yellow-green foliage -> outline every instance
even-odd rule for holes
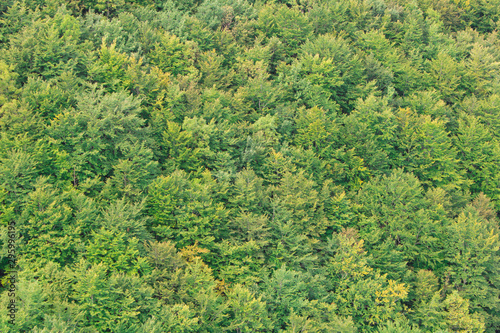
[[[499,36],[500,0],[68,0],[3,0],[0,5],[0,332],[128,332],[133,333],[188,332],[430,333],[471,332],[500,332],[500,41]],[[8,305],[15,303],[16,311],[12,316]]]

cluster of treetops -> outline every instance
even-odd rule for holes
[[[0,6],[0,332],[68,333],[73,332],[346,332],[413,333],[436,332],[500,332],[500,248],[498,214],[500,210],[500,68],[500,0],[303,0],[297,1],[199,0],[2,0]],[[18,270],[15,297],[17,311],[14,325],[10,321],[8,225],[15,225]]]

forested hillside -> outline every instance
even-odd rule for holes
[[[0,13],[0,331],[48,333],[89,332],[288,332],[362,332],[401,333],[500,332],[500,35],[500,0],[297,0],[267,1],[237,0],[1,0]]]

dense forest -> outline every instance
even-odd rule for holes
[[[137,0],[1,0],[0,15],[0,331],[45,333],[92,332],[309,332],[377,332],[381,333],[468,332],[500,332],[500,35],[500,0]]]

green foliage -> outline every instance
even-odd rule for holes
[[[387,173],[391,166],[391,161],[394,161],[396,153],[397,123],[397,118],[391,110],[386,99],[378,98],[373,95],[369,95],[365,100],[359,100],[355,109],[350,115],[342,119],[343,126],[340,128],[339,141],[359,156],[363,156],[363,163],[369,170],[371,174],[378,175]]]
[[[19,75],[17,79],[17,83],[25,83],[29,75],[39,75],[45,79],[49,79],[60,75],[65,72],[73,71],[79,75],[84,74],[88,55],[88,47],[85,43],[81,44],[79,39],[81,34],[80,25],[77,19],[61,9],[57,12],[53,18],[40,18],[27,27],[12,35],[9,41],[9,48],[5,50],[1,58],[7,62],[7,64],[15,66],[16,71]]]
[[[145,262],[139,258],[138,239],[134,237],[128,239],[124,232],[114,232],[101,228],[99,231],[92,233],[90,242],[85,246],[85,257],[90,264],[99,263],[111,271],[131,273],[137,273],[147,268]]]
[[[132,142],[124,142],[122,146],[120,147],[123,155],[123,159],[119,159],[117,163],[113,168],[114,172],[113,176],[109,178],[103,189],[103,195],[108,198],[114,199],[121,196],[133,200],[140,196],[147,188],[150,183],[157,175],[159,171],[158,164],[153,158],[153,153],[151,149],[147,148],[144,143]]]
[[[14,97],[16,92],[19,90],[15,86],[16,73],[12,71],[13,66],[9,66],[4,62],[0,60],[0,73],[1,77],[0,92],[0,107],[2,107],[8,102],[10,98]]]
[[[406,270],[400,266],[402,260],[406,261],[414,267],[433,269],[439,266],[443,258],[440,242],[444,232],[441,225],[444,221],[434,220],[429,213],[429,205],[424,198],[421,183],[414,175],[405,173],[400,169],[393,172],[390,176],[377,179],[366,184],[358,193],[357,200],[362,206],[361,211],[364,217],[360,223],[362,227],[360,231],[361,236],[366,240],[368,246],[373,247],[373,254],[378,267],[393,276],[401,278]],[[392,256],[400,252],[403,258]],[[395,258],[397,262],[392,262]]]
[[[65,110],[76,106],[76,101],[75,96],[79,91],[78,85],[79,81],[72,72],[65,72],[59,77],[48,81],[44,81],[40,78],[28,78],[28,82],[23,86],[22,97],[23,102],[35,113],[48,122]]]
[[[407,297],[408,291],[407,287],[403,284],[387,278],[387,274],[383,275],[368,265],[369,258],[363,248],[364,240],[358,240],[354,229],[344,229],[341,233],[333,235],[329,243],[328,249],[333,254],[327,267],[329,276],[332,280],[332,285],[334,292],[334,301],[338,306],[340,314],[353,317],[354,321],[367,330],[372,331],[374,326],[380,325],[389,320],[394,320],[398,319],[403,308],[402,301]]]
[[[216,28],[225,29],[230,29],[241,20],[245,19],[252,19],[254,16],[254,10],[248,1],[244,0],[208,0],[202,2],[197,8],[195,17],[196,17],[206,24],[210,29],[215,30]]]
[[[254,295],[246,288],[240,285],[235,285],[228,294],[228,310],[230,314],[230,319],[231,325],[227,328],[239,332],[262,332],[269,328],[270,322],[266,319],[268,319],[267,311],[265,302],[262,302],[260,296],[257,300]]]
[[[347,112],[352,110],[354,102],[361,96],[362,91],[361,86],[363,73],[362,62],[359,56],[342,36],[336,36],[328,34],[319,36],[314,41],[308,40],[302,47],[302,51],[309,57],[318,55],[319,58],[328,59],[322,66],[328,65],[328,61],[331,61],[335,69],[332,76],[332,72],[333,68],[330,68],[330,75],[337,81],[330,79],[330,87],[335,89],[329,89],[335,102],[340,105],[342,111]],[[324,72],[320,70],[317,75],[324,75]],[[319,60],[313,59],[317,62]]]
[[[478,211],[473,206],[466,208],[448,228],[446,247],[447,273],[450,288],[459,292],[466,300],[465,302],[469,303],[468,299],[473,299],[470,303],[472,309],[482,314],[488,322],[497,320],[488,317],[497,315],[500,308],[497,298],[498,292],[494,286],[497,285],[495,274],[499,266],[498,258],[496,254],[500,248],[498,226],[482,217]]]
[[[17,275],[16,288],[17,304],[19,304],[16,314],[16,321],[14,325],[10,324],[9,309],[10,299],[7,292],[3,293],[0,301],[2,305],[0,315],[0,326],[3,332],[19,332],[26,331],[35,326],[43,324],[43,314],[51,310],[48,309],[47,296],[43,289],[43,285],[38,281],[28,276],[22,276],[15,274]]]
[[[207,165],[213,155],[208,144],[210,139],[210,135],[213,129],[213,124],[208,124],[202,119],[196,118],[192,119],[186,118],[182,127],[175,122],[167,121],[167,126],[163,134],[163,138],[161,146],[165,152],[165,167],[168,171],[172,171],[176,169],[182,169],[186,171],[200,171],[203,164]]]
[[[299,46],[306,41],[308,37],[312,34],[312,27],[307,18],[297,7],[293,8],[289,8],[283,5],[269,5],[262,7],[258,14],[257,25],[258,32],[268,38],[276,35],[286,46],[286,54],[290,57],[297,54]]]
[[[0,4],[0,332],[154,332],[353,332],[500,332],[500,250],[498,215],[500,204],[500,43],[498,32],[499,0],[309,0],[305,1],[203,0],[3,0]],[[13,323],[7,305],[15,301],[17,310]],[[18,270],[16,283],[8,280],[13,266]]]
[[[17,221],[18,225],[17,230],[24,243],[18,245],[24,253],[29,254],[28,260],[35,266],[48,261],[58,262],[62,264],[73,262],[82,250],[82,244],[90,235],[93,229],[99,225],[97,219],[98,211],[93,201],[84,195],[73,190],[61,193],[50,184],[47,178],[39,178],[35,184],[34,190],[26,196],[21,216]]]
[[[458,127],[455,145],[459,150],[459,162],[462,168],[466,170],[468,178],[473,181],[470,188],[473,193],[482,192],[486,194],[498,205],[499,195],[498,191],[499,187],[498,173],[499,162],[497,162],[500,151],[500,147],[497,140],[495,140],[486,127],[479,123],[478,118],[471,116],[466,116],[458,121]]]
[[[227,213],[223,203],[215,201],[215,194],[218,185],[209,172],[202,173],[201,178],[188,179],[186,173],[179,170],[166,177],[160,177],[150,185],[148,202],[149,212],[153,218],[151,229],[158,238],[168,240],[174,240],[179,248],[198,243],[204,248],[213,249],[214,241],[218,241],[227,233],[226,229],[225,220]]]
[[[398,143],[401,161],[400,165],[405,167],[408,172],[412,172],[427,186],[442,186],[445,188],[461,187],[464,181],[462,177],[463,169],[458,169],[456,148],[452,146],[452,141],[445,129],[444,122],[438,119],[433,119],[429,116],[418,116],[407,109],[401,109],[398,114],[398,118],[400,134]]]
[[[110,176],[116,162],[128,152],[130,145],[136,142],[145,140],[148,130],[143,127],[144,120],[139,118],[140,108],[139,101],[123,92],[105,95],[99,90],[95,90],[90,93],[80,97],[76,109],[66,110],[55,118],[47,129],[48,135],[53,141],[58,157],[56,162],[62,170],[62,175],[76,186],[81,182],[90,177],[103,177]]]
[[[162,71],[170,73],[173,75],[186,74],[193,70],[191,66],[190,59],[192,55],[188,47],[180,42],[179,38],[175,36],[163,35],[158,43],[156,43],[154,49],[147,55],[153,65],[159,67]]]
[[[135,275],[126,275],[121,273],[117,273],[107,276],[107,266],[104,264],[98,264],[92,265],[82,260],[76,266],[71,276],[73,289],[71,299],[78,304],[78,308],[85,324],[89,329],[101,331],[113,330],[117,328],[121,328],[129,330],[142,321],[146,321],[145,310],[154,311],[154,305],[155,301],[152,297],[153,290],[149,285],[144,285],[139,277]]]

